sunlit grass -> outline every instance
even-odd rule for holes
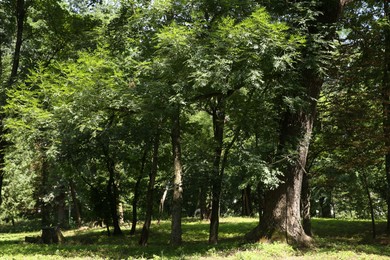
[[[139,232],[134,236],[129,236],[129,226],[123,228],[125,236],[121,237],[107,237],[105,228],[88,228],[62,232],[66,238],[65,244],[59,245],[28,244],[24,242],[24,236],[36,236],[41,235],[39,231],[22,232],[18,229],[7,226],[0,226],[0,259],[103,259],[109,258],[118,259],[247,259],[390,259],[390,249],[389,244],[383,233],[385,222],[379,222],[377,226],[379,237],[373,241],[371,237],[371,224],[367,221],[354,221],[327,219],[313,219],[313,227],[315,242],[314,247],[309,249],[299,249],[283,243],[263,244],[244,244],[242,238],[244,234],[257,225],[257,219],[249,218],[231,218],[221,219],[220,225],[219,244],[214,246],[207,243],[209,227],[208,221],[200,221],[189,218],[183,220],[183,245],[179,247],[173,247],[169,245],[170,221],[163,221],[159,224],[153,221],[148,247],[142,247],[138,246]]]

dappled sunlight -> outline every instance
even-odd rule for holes
[[[15,259],[34,259],[38,258],[53,259],[69,258],[74,259],[83,259],[88,258],[99,259],[108,257],[118,259],[122,258],[155,259],[163,258],[172,259],[260,259],[271,259],[275,258],[284,259],[354,259],[358,258],[375,259],[390,257],[390,250],[387,239],[382,235],[375,240],[369,240],[366,235],[370,233],[370,222],[354,220],[320,219],[313,219],[313,226],[315,245],[311,248],[302,249],[283,243],[263,243],[245,244],[242,239],[243,235],[258,224],[258,220],[254,218],[229,217],[221,219],[220,228],[220,242],[216,245],[211,245],[207,243],[209,227],[209,222],[189,219],[183,219],[183,244],[177,248],[169,245],[171,221],[167,220],[161,221],[159,225],[154,221],[151,227],[150,240],[147,247],[139,247],[138,242],[140,230],[133,236],[129,236],[129,227],[123,227],[124,237],[107,236],[105,228],[84,228],[64,231],[65,242],[60,245],[29,244],[24,242],[24,236],[39,236],[40,232],[10,233],[2,233],[0,237],[0,259],[7,259],[11,257]],[[382,230],[384,223],[379,223],[377,228]],[[140,223],[139,228],[143,227]]]

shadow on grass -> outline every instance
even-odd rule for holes
[[[169,246],[170,230],[171,222],[165,221],[158,225],[154,223],[151,228],[150,238],[148,247],[142,247],[138,245],[140,229],[135,236],[130,236],[128,228],[124,230],[124,236],[116,237],[108,237],[105,230],[96,228],[92,229],[67,231],[63,232],[67,240],[61,245],[28,244],[23,242],[25,234],[21,233],[4,234],[4,237],[0,237],[0,255],[10,256],[14,255],[33,256],[37,255],[67,257],[112,258],[116,259],[133,258],[156,258],[161,257],[169,259],[195,258],[207,256],[212,258],[216,256],[221,257],[229,257],[232,253],[242,250],[251,249],[250,245],[242,245],[242,236],[258,224],[256,219],[222,219],[220,226],[220,239],[218,245],[211,245],[207,244],[209,227],[209,222],[194,221],[190,219],[183,220],[183,244],[179,247]],[[314,248],[303,250],[297,250],[292,254],[303,256],[315,256],[319,254],[329,255],[352,251],[357,253],[361,253],[378,256],[390,256],[390,249],[388,239],[384,239],[382,231],[385,230],[385,222],[380,222],[377,227],[379,239],[373,240],[371,236],[371,223],[367,221],[354,221],[327,219],[313,219],[313,226],[314,236],[316,243]],[[258,250],[254,244],[255,254],[262,254]]]
[[[314,236],[316,243],[316,250],[322,252],[327,252],[331,253],[343,251],[353,251],[357,253],[374,254],[380,256],[390,256],[389,240],[384,238],[386,237],[384,232],[386,227],[386,223],[382,221],[377,222],[376,226],[377,236],[376,240],[372,238],[372,227],[370,221],[360,220],[321,219],[314,219],[312,222]]]

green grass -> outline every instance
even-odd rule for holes
[[[370,222],[366,221],[357,221],[322,219],[313,219],[313,226],[315,245],[309,249],[299,249],[283,243],[263,244],[244,244],[241,236],[257,225],[256,219],[244,218],[226,218],[221,220],[220,227],[220,240],[218,245],[212,246],[207,244],[209,223],[186,219],[183,223],[183,245],[179,247],[173,247],[169,245],[170,221],[164,221],[159,225],[153,221],[148,247],[142,247],[138,246],[139,232],[134,236],[129,236],[129,227],[124,227],[125,236],[121,237],[107,237],[104,229],[99,228],[67,231],[63,232],[66,238],[65,244],[59,245],[28,244],[24,242],[24,236],[38,236],[40,231],[32,231],[31,225],[23,227],[29,232],[22,232],[22,224],[18,229],[7,226],[0,226],[0,259],[61,259],[65,258],[80,259],[153,259],[276,259],[386,259],[390,259],[390,248],[388,239],[381,232],[376,240],[371,239]],[[381,222],[377,225],[378,231],[385,229],[385,223]]]

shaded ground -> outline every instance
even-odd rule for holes
[[[111,258],[116,259],[134,258],[139,259],[243,259],[262,259],[266,258],[295,259],[390,259],[389,239],[379,232],[385,229],[385,223],[379,223],[377,227],[380,236],[375,241],[371,237],[371,224],[367,221],[357,221],[322,219],[313,219],[313,227],[316,244],[312,249],[297,249],[285,244],[278,243],[270,244],[243,244],[242,235],[252,229],[257,223],[257,219],[239,218],[222,219],[220,226],[220,244],[211,246],[207,244],[209,223],[196,221],[188,219],[183,222],[183,240],[185,241],[181,247],[169,247],[169,239],[170,221],[165,221],[158,225],[154,222],[152,226],[149,245],[145,247],[138,246],[139,232],[134,236],[129,236],[129,227],[124,227],[124,237],[107,237],[104,229],[98,228],[67,231],[63,232],[67,241],[61,245],[55,245],[29,244],[24,242],[24,236],[39,236],[39,231],[21,232],[23,225],[15,228],[6,225],[0,226],[0,258],[7,259],[60,259],[64,258],[85,259]],[[30,224],[28,231],[32,229]]]

